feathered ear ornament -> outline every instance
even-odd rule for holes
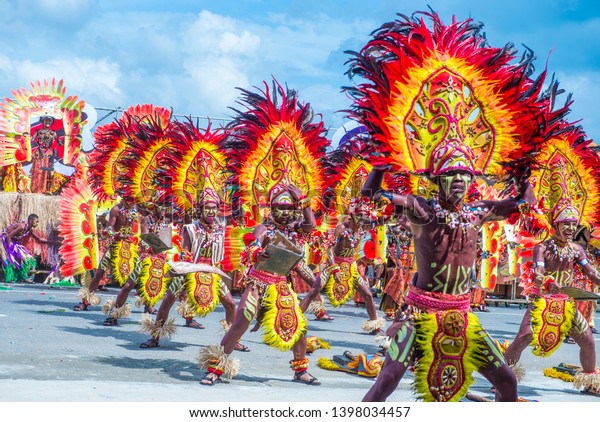
[[[239,201],[255,222],[261,223],[268,213],[270,199],[275,192],[286,186],[295,186],[301,190],[304,195],[312,199],[316,196],[320,196],[323,183],[321,161],[329,142],[324,135],[325,131],[323,122],[314,123],[314,115],[310,105],[300,103],[296,92],[283,87],[274,79],[272,90],[265,81],[264,89],[257,92],[240,89],[243,97],[237,102],[246,108],[245,112],[234,109],[238,116],[227,126],[228,136],[223,143],[224,151],[230,158],[229,167],[234,175],[235,182],[239,187]]]
[[[539,95],[545,76],[545,71],[535,80],[531,79],[533,53],[527,49],[518,63],[512,64],[517,52],[510,43],[503,48],[490,47],[481,31],[482,25],[469,19],[445,25],[435,13],[418,12],[411,18],[403,15],[397,20],[383,25],[373,33],[372,39],[358,52],[349,52],[352,56],[347,73],[352,79],[363,78],[356,86],[344,89],[355,100],[349,115],[369,128],[371,142],[375,151],[368,159],[374,164],[391,163],[397,171],[420,175],[429,175],[436,170],[447,170],[453,166],[468,167],[473,173],[501,179],[515,163],[526,168],[526,158],[538,149],[540,144],[539,129],[547,101]]]

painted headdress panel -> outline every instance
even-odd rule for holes
[[[195,205],[211,201],[221,205],[226,200],[227,182],[230,174],[226,169],[226,156],[219,146],[226,136],[224,130],[212,130],[210,123],[205,130],[198,129],[191,121],[174,123],[173,137],[174,142],[167,168],[167,182],[172,191],[175,205],[184,210],[190,211]]]

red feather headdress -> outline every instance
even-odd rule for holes
[[[592,142],[581,128],[563,123],[555,133],[549,136],[537,158],[541,165],[532,171],[531,180],[538,203],[538,209],[545,217],[547,221],[546,228],[549,235],[551,224],[570,219],[589,227],[598,223],[600,218],[600,157],[590,146]]]
[[[156,201],[159,194],[159,200],[165,200],[164,186],[168,184],[165,174],[166,164],[173,147],[172,126],[169,114],[161,107],[150,106],[143,110],[148,114],[142,115],[125,115],[126,121],[119,125],[123,136],[128,138],[127,152],[123,158],[123,167],[125,171],[119,179],[121,196],[134,198],[137,203],[146,205]]]
[[[481,25],[469,20],[443,25],[437,14],[419,12],[431,20],[432,30],[428,28],[424,20],[400,15],[401,19],[385,24],[373,33],[373,38],[357,53],[353,51],[348,76],[361,76],[366,82],[345,89],[355,100],[349,114],[369,128],[372,143],[376,152],[370,159],[373,163],[392,163],[398,171],[416,174],[427,174],[431,172],[432,152],[447,149],[462,150],[470,159],[462,162],[474,167],[472,172],[500,178],[508,176],[507,170],[517,172],[528,165],[528,161],[537,147],[539,126],[542,122],[545,101],[539,96],[545,72],[535,80],[531,80],[533,54],[529,51],[524,54],[521,62],[515,65],[510,63],[515,57],[515,49],[510,45],[500,48],[490,48],[481,32]]]
[[[119,180],[124,178],[126,171],[124,160],[131,150],[129,143],[130,133],[135,132],[135,126],[140,121],[151,116],[159,121],[161,125],[167,126],[170,119],[170,110],[146,104],[129,107],[117,121],[98,127],[94,134],[95,142],[95,149],[90,153],[88,174],[91,187],[96,197],[102,201],[116,197],[120,186]]]
[[[235,110],[239,115],[228,127],[229,135],[223,145],[230,159],[230,167],[235,174],[235,180],[239,188],[238,193],[241,205],[251,212],[255,222],[261,222],[266,215],[271,195],[285,185],[294,185],[310,197],[320,196],[323,185],[321,162],[329,142],[324,135],[324,126],[322,122],[313,123],[313,113],[309,104],[301,104],[295,91],[283,88],[275,80],[271,91],[265,81],[265,89],[256,93],[241,89],[243,95],[239,103],[247,107],[246,112]]]
[[[227,158],[219,146],[226,136],[223,130],[211,130],[210,123],[204,131],[199,129],[190,121],[182,123],[174,123],[172,132],[173,142],[172,153],[167,157],[165,177],[174,200],[174,205],[187,212],[191,211],[195,205],[207,198],[211,199],[222,204],[226,199],[227,186],[226,182],[231,174],[226,171],[226,162]]]

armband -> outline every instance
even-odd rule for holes
[[[391,203],[393,199],[393,195],[395,195],[390,191],[382,191],[381,196],[382,197],[386,199]]]
[[[580,261],[579,260],[579,265],[580,263],[581,267],[583,267],[589,263],[588,259],[586,258],[585,258]]]

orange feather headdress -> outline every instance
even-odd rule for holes
[[[589,145],[593,142],[587,138],[581,127],[569,125],[564,122],[555,133],[549,136],[537,158],[541,165],[532,171],[531,180],[538,203],[538,210],[542,212],[547,222],[546,229],[549,234],[551,225],[564,221],[573,220],[588,227],[597,224],[600,220],[600,195],[598,191],[600,187],[600,157]]]
[[[402,15],[400,19],[383,25],[373,33],[373,37],[358,53],[350,52],[348,76],[361,76],[367,81],[344,89],[355,99],[349,114],[368,127],[375,152],[369,159],[374,163],[390,163],[399,171],[415,174],[433,175],[438,170],[468,166],[473,173],[502,178],[522,172],[538,146],[539,127],[542,122],[545,100],[539,95],[545,75],[545,71],[535,80],[531,80],[533,53],[529,51],[524,54],[521,63],[511,64],[516,52],[510,44],[502,48],[490,48],[481,32],[481,25],[469,19],[444,25],[436,13],[419,12],[412,18]],[[424,19],[419,14],[431,20],[432,29],[428,28]]]
[[[266,217],[270,201],[274,195],[281,192],[283,187],[290,185],[298,187],[303,194],[313,198],[321,193],[323,182],[321,162],[329,142],[324,135],[324,126],[322,122],[313,123],[313,113],[309,104],[301,104],[295,91],[283,88],[275,80],[271,91],[265,81],[265,89],[256,93],[242,89],[242,99],[238,102],[247,108],[246,112],[235,110],[239,116],[228,126],[229,135],[223,145],[230,159],[230,167],[235,174],[236,183],[239,187],[238,195],[241,205],[247,210],[251,211],[253,219],[259,223]]]
[[[128,141],[127,151],[123,158],[124,173],[118,179],[120,186],[119,193],[124,197],[134,198],[137,203],[145,205],[165,199],[164,185],[168,185],[165,174],[166,164],[173,145],[171,114],[161,107],[150,106],[145,110],[145,114],[124,115],[125,121],[119,124],[122,136],[127,137]]]
[[[95,148],[90,154],[88,172],[90,184],[95,196],[102,201],[116,197],[117,193],[126,174],[125,159],[131,153],[130,134],[135,132],[134,126],[141,120],[153,116],[159,120],[162,125],[167,125],[170,119],[170,110],[147,104],[129,107],[117,121],[98,127],[94,134]]]
[[[166,172],[165,177],[171,191],[175,206],[189,213],[198,204],[209,201],[221,204],[227,199],[227,181],[230,175],[226,170],[226,164],[227,158],[219,146],[226,136],[224,130],[212,130],[210,123],[205,130],[198,129],[191,121],[174,123],[172,132],[173,142],[172,152],[167,158]]]

